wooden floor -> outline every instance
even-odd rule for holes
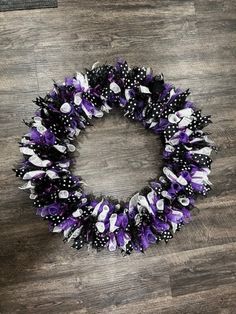
[[[1,217],[0,254],[0,313],[102,313],[106,314],[167,313],[193,314],[218,313],[227,314],[236,312],[236,179],[236,104],[236,2],[232,0],[161,1],[153,0],[100,0],[61,0],[57,9],[5,12],[0,14],[0,164],[0,213]],[[156,72],[163,72],[167,81],[192,91],[192,99],[207,114],[212,114],[214,123],[207,128],[220,149],[216,156],[210,179],[214,184],[214,189],[206,199],[199,199],[191,222],[167,245],[163,244],[150,248],[145,255],[135,254],[125,258],[118,252],[110,253],[106,251],[98,253],[85,249],[78,252],[63,244],[61,236],[49,234],[47,225],[35,215],[27,194],[17,189],[21,183],[10,170],[20,159],[17,141],[27,130],[20,120],[30,118],[35,109],[31,101],[38,95],[43,95],[52,87],[52,79],[62,80],[64,76],[89,66],[96,61],[113,63],[117,56],[123,56],[132,65],[151,65]],[[75,172],[82,174],[88,185],[87,189],[121,198],[125,198],[147,183],[148,179],[160,173],[161,160],[159,140],[139,126],[130,123],[117,112],[95,123],[79,140],[79,154]]]

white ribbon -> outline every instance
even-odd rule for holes
[[[186,197],[178,197],[178,201],[184,206],[188,206],[190,202],[190,200]]]
[[[180,217],[178,218],[182,218],[183,217],[183,213],[179,211],[174,210],[170,211],[173,212],[171,213]]]
[[[127,101],[131,98],[130,94],[130,90],[129,89],[125,89],[125,97]]]
[[[151,128],[152,128],[156,126],[157,124],[157,122],[151,122],[150,126],[148,127]]]
[[[135,226],[136,225],[140,224],[141,220],[140,214],[136,214],[134,218],[135,222]]]
[[[66,144],[68,149],[70,152],[74,152],[76,149],[76,147],[72,144]]]
[[[167,192],[169,191],[163,190],[161,193],[161,195],[165,198],[169,199],[170,201],[172,198],[172,196]]]
[[[50,165],[51,163],[51,161],[49,160],[43,160],[35,154],[36,155],[32,155],[28,160],[28,161],[36,166],[41,167],[46,167]]]
[[[47,174],[50,179],[56,179],[60,177],[58,175],[55,171],[51,170],[47,170],[46,172],[46,176]]]
[[[58,194],[59,198],[64,199],[68,198],[69,196],[69,192],[66,190],[61,190],[61,192],[60,190]]]
[[[100,62],[98,61],[96,62],[92,65],[92,69],[96,68]]]
[[[60,111],[63,113],[69,113],[71,110],[71,105],[69,103],[65,102],[60,108]]]
[[[210,156],[212,151],[212,148],[210,147],[206,147],[199,149],[200,150],[191,151],[192,154],[202,154],[208,156]]]
[[[121,90],[119,86],[119,84],[118,86],[115,82],[111,82],[110,85],[110,90],[111,90],[116,94],[120,93],[121,91]]]
[[[20,187],[18,188],[24,190],[25,189],[29,189],[34,188],[34,187],[31,182],[31,180],[29,180],[29,181]]]
[[[175,95],[175,91],[173,87],[170,91],[169,99],[173,98],[171,97]]]
[[[74,97],[74,102],[76,105],[80,105],[82,101],[81,94],[83,93],[79,93],[79,92],[75,94]]]
[[[96,223],[96,226],[99,232],[102,233],[105,231],[105,227],[104,223],[99,221],[99,222]]]
[[[83,213],[82,209],[80,208],[78,208],[74,213],[73,211],[72,216],[76,218],[81,216]]]
[[[167,178],[171,181],[177,181],[177,176],[167,167],[163,167],[163,172]]]
[[[164,199],[161,199],[156,202],[156,206],[159,212],[160,210],[162,212],[164,209]]]
[[[54,145],[52,146],[60,152],[63,153],[66,151],[66,147],[62,145],[56,144],[58,145]]]
[[[136,193],[136,194],[132,196],[129,202],[129,212],[131,212],[137,204],[138,200],[139,193]]]
[[[109,113],[109,112],[112,108],[108,105],[106,105],[108,104],[104,102],[101,108],[103,111]]]
[[[72,241],[71,240],[76,238],[80,235],[81,231],[81,230],[83,226],[78,227],[80,228],[75,229],[75,230],[70,236],[67,241],[68,242]]]
[[[141,93],[150,94],[151,94],[151,93],[148,87],[140,85],[140,89]]]
[[[172,222],[171,223],[173,233],[175,233],[177,229],[177,225],[178,226],[176,223]]]
[[[150,214],[154,215],[154,214],[146,198],[147,197],[145,197],[141,195],[139,195],[138,198],[138,210],[140,209],[140,205],[145,208],[147,209]]]
[[[115,224],[117,220],[117,215],[118,214],[114,213],[110,216],[109,220],[110,224],[110,232],[114,232],[117,228],[118,230],[118,226],[115,225]]]
[[[190,117],[193,113],[194,112],[192,108],[187,108],[180,110],[175,113],[179,116],[177,117]]]
[[[103,117],[104,113],[103,115],[103,112],[96,109],[95,108],[94,115],[95,117],[99,118]]]
[[[35,154],[34,150],[28,147],[20,147],[20,152],[24,154],[25,155],[34,155]]]
[[[84,76],[82,73],[78,72],[76,76],[77,82],[78,80],[82,88],[86,91],[88,90],[89,86],[88,82],[87,75]]]
[[[107,215],[109,211],[109,207],[106,205],[104,205],[101,212],[98,216],[98,221],[104,221],[105,220]]]
[[[115,251],[117,246],[117,242],[115,237],[111,237],[113,238],[110,238],[109,242],[109,246],[108,247],[109,251]]]
[[[94,208],[94,209],[91,215],[93,216],[97,216],[99,208],[103,202],[103,198]]]
[[[42,125],[41,122],[37,125],[36,126],[37,131],[41,134],[44,134],[47,130],[47,128]]]
[[[187,126],[191,123],[193,119],[187,118],[188,117],[183,117],[179,123],[178,124],[179,127],[182,128]]]
[[[165,147],[165,151],[167,152],[171,152],[175,151],[175,148],[171,145],[167,144]]]
[[[126,245],[129,243],[130,239],[129,235],[126,233],[125,232],[124,239],[124,245],[120,247],[124,250],[126,249]]]
[[[37,195],[33,193],[31,193],[29,197],[29,198],[33,200],[37,198]]]
[[[192,182],[198,184],[211,185],[213,184],[209,181],[208,176],[209,172],[210,174],[210,170],[206,168],[205,167],[203,171],[196,171],[192,177]]]
[[[181,176],[177,177],[168,167],[164,167],[163,170],[163,172],[168,179],[172,182],[175,181],[182,185],[187,185],[188,183],[185,179],[185,178]]]
[[[57,164],[62,168],[68,168],[70,166],[70,162],[68,161],[66,162],[61,162]]]
[[[177,124],[180,120],[180,118],[175,114],[169,114],[168,117],[168,121],[173,124]]]
[[[36,176],[40,175],[45,173],[45,171],[41,170],[33,170],[35,171],[30,171],[24,174],[23,179],[24,180],[29,180],[35,177]]]
[[[151,192],[148,193],[147,196],[148,201],[150,204],[153,203],[155,196],[156,198],[156,193],[152,188]]]
[[[22,136],[21,143],[25,144],[29,144],[30,142],[30,140],[29,140],[24,137],[23,138]]]

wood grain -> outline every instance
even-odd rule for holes
[[[0,11],[22,10],[40,9],[45,8],[52,8],[57,7],[57,0],[13,0],[9,1],[5,0],[1,0],[0,5]]]
[[[76,163],[74,173],[82,176],[86,183],[85,190],[95,193],[97,195],[111,195],[116,198],[125,200],[136,192],[140,190],[147,185],[148,180],[161,174],[160,168],[162,157],[161,153],[163,148],[159,138],[146,130],[138,123],[130,123],[129,119],[123,117],[120,110],[115,110],[99,120],[93,121],[93,126],[84,132],[78,139],[78,151],[76,154]],[[114,171],[120,175],[114,177]]]
[[[9,12],[0,13],[0,143],[1,147],[0,160],[1,169],[0,184],[1,235],[0,240],[0,313],[112,313],[116,314],[135,313],[187,313],[234,314],[236,306],[236,287],[235,282],[236,260],[235,254],[236,232],[235,226],[236,218],[236,109],[235,105],[236,63],[235,49],[236,43],[236,6],[233,0],[156,1],[139,0],[131,1],[59,0],[57,9]],[[26,193],[17,189],[21,182],[16,179],[11,169],[20,159],[17,142],[27,129],[21,120],[32,117],[35,108],[31,101],[38,95],[43,95],[51,88],[53,79],[60,81],[66,76],[91,65],[95,61],[114,63],[116,56],[123,56],[132,65],[151,65],[156,72],[163,72],[167,81],[192,91],[191,99],[207,114],[211,114],[214,122],[207,129],[219,147],[212,169],[211,179],[214,188],[207,198],[197,200],[191,223],[183,228],[168,245],[153,246],[143,255],[135,254],[125,258],[118,252],[111,253],[104,251],[98,253],[88,248],[78,252],[63,244],[61,236],[49,234],[47,225],[36,216]],[[161,174],[161,144],[158,138],[138,125],[129,122],[117,111],[99,120],[94,121],[94,125],[78,138],[77,160],[74,171],[82,175],[88,185],[87,190],[124,199],[146,184],[151,177]]]

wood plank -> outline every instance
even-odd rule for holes
[[[30,50],[22,49],[18,49],[16,50],[6,50],[0,52],[0,81],[1,79],[0,93],[30,92],[34,91],[38,91],[38,85],[35,60],[34,52]]]
[[[19,0],[11,0],[10,2],[3,0],[0,4],[0,11],[6,12],[4,11],[23,10],[39,9],[46,8],[52,8],[57,7],[57,0],[39,0],[41,1],[35,0],[23,0],[25,1]]]

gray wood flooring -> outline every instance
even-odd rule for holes
[[[236,258],[235,254],[236,242],[236,166],[236,102],[236,2],[232,0],[156,1],[152,0],[130,1],[60,0],[56,9],[2,12],[0,16],[0,212],[1,219],[0,249],[0,313],[91,313],[134,314],[139,313],[234,314],[236,306]],[[43,95],[51,88],[53,79],[60,81],[66,76],[91,65],[96,61],[114,63],[116,56],[122,56],[132,65],[152,66],[156,72],[164,72],[166,80],[192,91],[191,99],[207,114],[211,114],[214,122],[207,128],[220,149],[215,158],[210,179],[214,184],[214,189],[206,199],[199,199],[191,222],[166,245],[152,246],[145,255],[135,254],[125,258],[118,252],[110,253],[106,251],[98,253],[85,249],[78,252],[63,244],[61,236],[50,234],[46,223],[36,217],[27,194],[18,189],[20,182],[10,169],[21,159],[17,142],[27,130],[20,120],[30,118],[35,109],[31,101],[38,95]],[[124,199],[147,183],[149,178],[158,174],[162,165],[159,139],[136,124],[131,124],[117,112],[96,122],[79,140],[79,149],[75,172],[81,174],[88,184],[86,189]]]

